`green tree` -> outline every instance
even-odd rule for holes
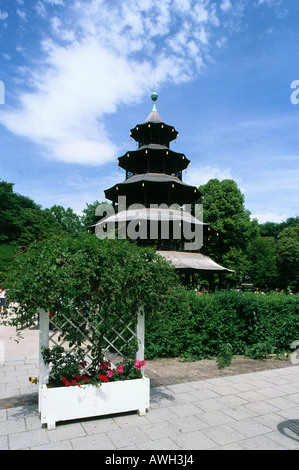
[[[259,224],[259,228],[260,234],[262,237],[273,237],[275,240],[276,241],[281,230],[280,224],[279,223],[271,222],[266,222],[262,224]]]
[[[272,222],[266,222],[262,224],[259,224],[260,235],[263,236],[269,237],[274,237],[275,241],[277,241],[279,235],[282,230],[288,227],[297,225],[299,222],[299,217],[297,216],[295,217],[291,217],[280,223]]]
[[[229,282],[234,283],[238,282],[243,275],[248,272],[249,263],[246,251],[248,244],[256,235],[258,231],[258,225],[256,220],[250,221],[250,212],[245,208],[244,201],[244,197],[237,185],[233,180],[225,180],[211,179],[206,184],[199,187],[199,191],[203,193],[204,198],[200,201],[203,205],[203,220],[218,231],[219,236],[211,235],[207,241],[207,249],[210,256],[216,261],[226,267],[235,270],[235,274],[230,274],[226,276]]]
[[[1,215],[0,224],[0,243],[9,243],[15,241],[19,235],[20,231],[19,222],[19,217],[21,212],[29,208],[34,208],[35,206],[34,202],[28,198],[20,197],[14,193],[13,188],[13,183],[10,183],[0,180],[0,211]]]
[[[257,287],[265,289],[266,288],[275,288],[278,284],[278,275],[276,259],[276,244],[273,237],[263,237],[259,235],[250,242],[248,248],[248,257],[250,261],[250,266],[248,272],[252,281]]]
[[[50,209],[46,209],[45,212],[50,212],[50,213],[61,227],[62,230],[67,231],[76,231],[81,229],[82,227],[80,216],[77,214],[70,208],[65,209],[62,205],[53,205]]]
[[[280,233],[277,244],[277,262],[279,275],[280,279],[280,283],[283,288],[287,288],[288,286],[296,291],[299,291],[299,222],[295,225],[287,227]]]
[[[0,181],[0,211],[1,215],[0,226],[0,243],[20,245],[27,245],[38,238],[53,230],[57,230],[59,226],[51,213],[45,211],[31,199],[27,197],[14,192],[13,189],[13,183],[8,183],[4,181]]]
[[[82,222],[83,226],[87,229],[91,226],[95,224],[99,221],[99,217],[95,216],[97,207],[101,204],[105,204],[106,203],[101,203],[97,200],[92,203],[86,203],[86,206],[83,210]]]

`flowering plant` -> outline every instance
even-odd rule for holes
[[[88,367],[87,363],[83,360],[80,354],[72,352],[66,353],[61,346],[56,346],[51,349],[45,347],[42,352],[43,358],[45,362],[52,365],[49,376],[49,385],[57,387],[58,386],[80,386],[88,384],[97,386],[109,382],[142,378],[142,373],[141,369],[146,365],[146,361],[134,361],[130,359],[124,359],[124,363],[113,366],[109,361],[103,360],[97,365],[92,365]]]
[[[36,377],[28,377],[28,380],[32,383],[37,384],[38,382],[38,378]]]

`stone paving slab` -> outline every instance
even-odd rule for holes
[[[243,373],[236,370],[220,375],[198,376],[198,370],[186,375],[184,380],[178,382],[178,375],[156,378],[151,385],[151,396],[150,407],[145,416],[138,416],[135,412],[57,423],[56,429],[50,430],[40,424],[37,402],[37,392],[28,381],[27,373],[33,370],[38,377],[38,363],[29,344],[23,356],[20,349],[0,363],[0,450],[104,450],[108,452],[135,451],[168,451],[179,452],[209,450],[299,450],[299,367],[289,363],[282,366]],[[186,368],[190,371],[188,362]]]
[[[0,450],[26,450],[85,450],[94,449],[110,451],[135,450],[189,451],[208,450],[299,450],[299,366],[286,368],[243,374],[236,377],[223,378],[151,388],[151,406],[143,418],[135,413],[128,413],[57,423],[56,430],[49,430],[40,424],[37,404],[0,409]],[[250,394],[246,395],[235,386],[241,384],[257,384],[254,390],[250,389]],[[278,397],[269,397],[269,387],[280,392]],[[280,389],[282,382],[286,392]]]

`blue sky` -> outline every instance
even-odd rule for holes
[[[299,148],[299,104],[290,96],[297,98],[296,89],[291,88],[292,81],[299,80],[299,61],[298,38],[299,4],[297,0],[185,0],[114,0],[0,0],[0,79],[5,87],[5,103],[0,105],[0,179],[15,183],[15,191],[30,197],[45,208],[57,204],[72,208],[78,213],[95,200],[104,201],[104,190],[125,178],[124,172],[117,169],[117,158],[127,150],[136,148],[135,141],[130,141],[129,130],[146,119],[151,110],[150,94],[155,83],[158,94],[157,109],[162,119],[179,131],[178,143],[172,143],[171,148],[185,154],[192,161],[183,181],[197,186],[205,183],[211,178],[234,179],[245,196],[245,206],[260,223],[267,221],[279,222],[298,214]]]

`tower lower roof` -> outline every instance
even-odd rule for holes
[[[227,272],[235,272],[220,265],[207,256],[197,252],[189,252],[167,251],[158,251],[156,252],[167,260],[171,262],[176,269],[194,271],[201,271],[220,272],[218,271]]]

